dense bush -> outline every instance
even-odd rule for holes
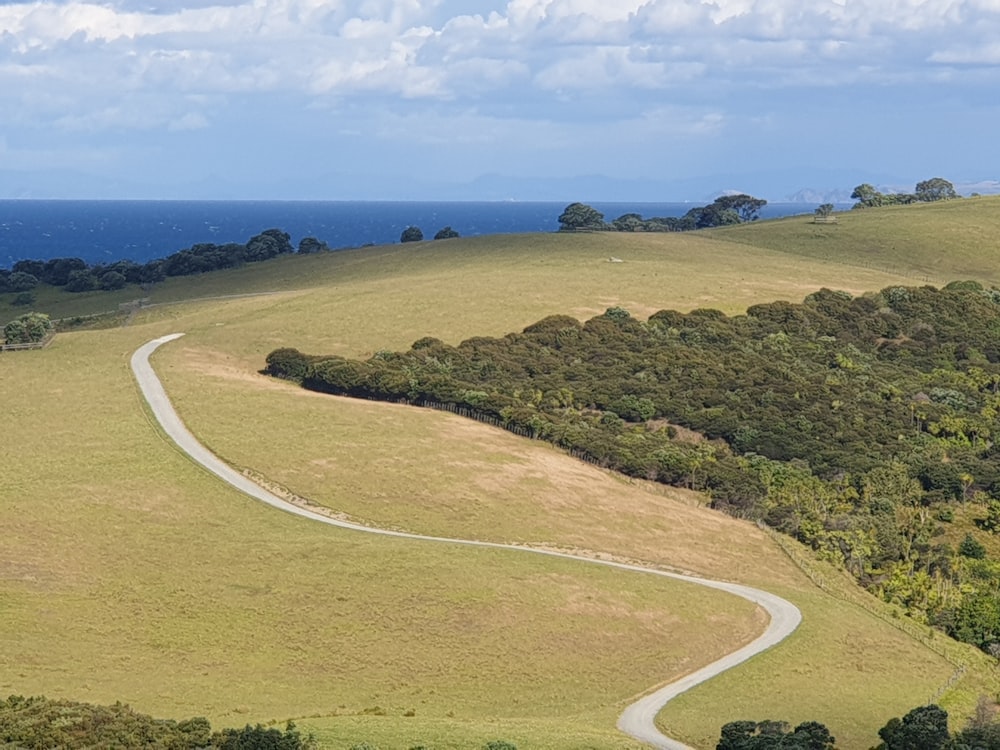
[[[40,342],[49,334],[53,327],[48,315],[42,313],[32,312],[23,315],[5,325],[3,331],[5,343],[10,344],[23,344]]]

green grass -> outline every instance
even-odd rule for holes
[[[582,716],[558,720],[537,719],[512,721],[463,721],[458,719],[436,720],[421,719],[419,712],[414,717],[382,716],[345,716],[301,719],[297,724],[304,732],[313,732],[322,747],[343,750],[363,742],[385,750],[404,750],[421,745],[438,750],[476,750],[492,740],[502,739],[532,750],[583,750],[589,748],[606,748],[610,750],[637,750],[644,746],[611,729],[588,729],[594,717]]]
[[[688,643],[697,642],[697,663],[725,652],[729,640],[703,631],[700,623],[721,605],[720,620],[742,640],[753,637],[752,606],[723,595],[660,579],[514,553],[391,540],[337,530],[276,512],[237,495],[177,453],[148,422],[125,367],[128,353],[159,330],[146,328],[61,335],[40,357],[3,357],[0,376],[9,395],[33,393],[34,398],[10,398],[4,445],[18,447],[5,463],[0,672],[2,691],[105,702],[125,700],[143,712],[178,717],[201,713],[222,724],[313,714],[360,713],[377,705],[397,717],[410,708],[446,724],[449,714],[467,723],[587,715],[593,731],[607,730],[627,697],[692,664]]]
[[[798,216],[736,228],[720,229],[712,234],[716,238],[756,248],[765,248],[804,258],[826,259],[863,269],[878,269],[907,276],[912,284],[928,282],[938,285],[957,279],[975,279],[987,284],[1000,284],[1000,250],[995,239],[1000,233],[1000,196],[984,196],[953,201],[848,211],[837,214],[837,224],[814,224],[811,217]]]
[[[126,360],[138,344],[168,332],[188,333],[156,354],[156,367],[193,431],[226,458],[302,495],[365,521],[419,531],[589,550],[742,581],[775,590],[800,605],[807,621],[790,642],[695,691],[663,712],[662,721],[690,741],[711,745],[720,724],[731,718],[815,719],[827,722],[845,749],[869,747],[885,720],[929,699],[954,672],[953,663],[855,602],[849,587],[835,597],[820,593],[778,547],[757,528],[707,510],[691,494],[625,482],[540,445],[447,414],[319,396],[256,375],[267,352],[282,345],[355,356],[407,345],[426,334],[454,342],[473,335],[503,335],[555,312],[587,317],[619,304],[644,317],[657,309],[712,306],[734,313],[757,301],[800,298],[821,285],[859,292],[912,281],[924,254],[896,274],[739,243],[728,231],[689,235],[615,235],[490,237],[290,258],[158,285],[152,301],[126,328],[59,335],[48,350],[0,356],[0,390],[5,406],[0,522],[6,533],[0,553],[0,689],[99,702],[128,701],[140,710],[163,716],[207,715],[218,725],[301,717],[332,749],[366,739],[388,749],[428,741],[436,747],[474,746],[500,736],[526,747],[631,747],[614,729],[615,717],[630,697],[747,639],[760,623],[741,601],[669,582],[535,557],[368,538],[297,520],[257,505],[228,490],[177,453],[150,424],[131,382]],[[984,663],[959,647],[973,668],[945,699],[959,714],[970,709],[978,692],[997,692]],[[184,302],[193,298],[276,291],[282,294]],[[771,221],[747,232],[779,231]],[[951,237],[943,214],[938,235]]]

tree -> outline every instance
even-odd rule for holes
[[[613,220],[612,226],[616,231],[625,232],[630,232],[643,231],[645,228],[645,223],[641,215],[637,213],[627,213]]]
[[[403,231],[400,238],[400,243],[417,242],[424,240],[423,234],[419,227],[413,226],[408,226]]]
[[[47,261],[41,278],[44,282],[56,286],[63,286],[68,282],[70,274],[74,271],[82,271],[87,269],[87,263],[79,258],[57,258]]]
[[[8,285],[12,291],[17,292],[29,291],[35,288],[39,283],[38,279],[35,275],[22,271],[14,271],[10,276],[8,280]]]
[[[986,556],[986,550],[984,546],[973,537],[971,533],[967,533],[958,548],[958,553],[963,557],[974,559],[984,559]]]
[[[45,262],[40,260],[30,259],[23,259],[14,263],[11,269],[12,273],[27,273],[39,279],[45,274]]]
[[[329,251],[331,249],[326,242],[321,241],[314,237],[306,237],[299,241],[298,252],[300,254],[309,254],[319,252]]]
[[[458,232],[453,229],[448,225],[440,230],[434,235],[434,239],[437,240],[457,238],[460,236]]]
[[[686,213],[684,218],[692,220],[696,228],[701,229],[742,223],[740,217],[736,210],[731,208],[725,208],[718,203],[713,203],[706,206],[692,208]]]
[[[125,287],[127,283],[126,277],[123,274],[116,271],[106,271],[100,278],[100,288],[105,291],[109,291],[121,289]]]
[[[916,200],[927,202],[949,199],[954,199],[959,197],[952,183],[940,177],[937,177],[917,183],[915,190],[915,194]]]
[[[66,291],[74,293],[90,291],[95,289],[98,283],[97,280],[89,270],[74,270],[69,273],[68,279],[64,286]]]
[[[560,226],[560,231],[587,230],[600,230],[605,228],[604,218],[603,214],[590,206],[579,202],[575,202],[568,205],[558,219]]]
[[[883,741],[875,750],[942,750],[950,740],[947,723],[948,713],[934,704],[914,708],[901,719],[893,718],[878,732]]]
[[[827,727],[819,722],[811,721],[797,725],[792,733],[785,738],[782,744],[783,747],[796,748],[796,750],[833,750],[836,740],[830,733]]]
[[[853,208],[875,207],[883,205],[884,195],[869,183],[864,183],[855,187],[850,197],[858,202]]]
[[[253,237],[245,245],[245,257],[248,262],[253,262],[267,260],[282,254],[295,252],[290,240],[290,235],[278,229],[268,229]],[[206,268],[203,270],[214,270],[214,268]]]
[[[814,212],[816,217],[823,219],[825,219],[831,216],[834,210],[834,204],[830,203],[824,203],[817,207]]]
[[[786,722],[768,720],[757,722],[744,720],[727,723],[722,727],[720,739],[715,750],[815,750],[834,750],[835,739],[824,725],[815,721],[805,722],[799,725],[792,731],[788,731],[788,726]]]
[[[32,343],[42,341],[52,328],[52,324],[48,315],[42,313],[32,312],[25,314],[5,325],[4,332],[6,343],[13,344]]]
[[[749,195],[740,193],[742,194],[719,196],[713,203],[723,210],[735,210],[742,222],[751,222],[759,219],[760,211],[768,202],[764,199],[759,199]]]

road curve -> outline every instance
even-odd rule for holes
[[[801,613],[793,604],[768,592],[733,583],[700,578],[636,565],[584,557],[550,550],[490,542],[421,535],[366,526],[337,519],[300,507],[278,497],[235,470],[201,444],[185,426],[176,412],[149,361],[150,355],[159,347],[184,335],[175,333],[152,340],[138,349],[131,358],[131,367],[139,387],[154,416],[164,431],[178,447],[204,468],[251,497],[277,509],[315,521],[355,531],[422,541],[511,550],[568,559],[670,578],[728,592],[753,602],[769,612],[770,622],[764,633],[747,645],[688,675],[648,694],[625,709],[617,723],[619,730],[654,747],[664,750],[692,750],[689,746],[665,736],[656,728],[655,717],[668,701],[699,684],[735,666],[778,643],[793,632],[801,621]]]

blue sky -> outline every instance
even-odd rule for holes
[[[537,197],[602,199],[701,200],[712,190],[739,189],[779,200],[802,188],[848,189],[864,180],[898,190],[935,175],[983,192],[1000,190],[1000,0],[346,0],[113,0],[102,2],[0,2],[0,197],[217,197],[373,199]],[[568,195],[576,183],[590,195]]]

